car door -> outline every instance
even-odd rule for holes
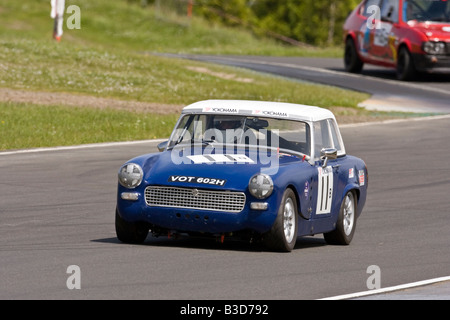
[[[374,30],[380,25],[381,21],[381,13],[380,15],[381,8],[381,4],[382,0],[367,0],[361,8],[360,15],[364,17],[363,22],[360,28],[358,35],[358,50],[361,56],[367,58],[372,59],[374,47],[373,49],[373,38],[375,34]]]
[[[317,172],[317,183],[316,187],[317,193],[317,198],[315,210],[315,218],[328,217],[336,210],[334,210],[339,204],[335,203],[342,197],[340,197],[346,184],[339,180],[342,165],[345,159],[345,152],[341,138],[334,119],[327,119],[314,123],[314,144],[315,164]],[[338,158],[329,160],[326,166],[323,166],[323,162],[320,158],[321,150],[325,148],[332,148],[337,150],[338,154]]]
[[[372,40],[372,57],[376,60],[384,63],[393,64],[397,59],[397,53],[396,49],[397,35],[399,29],[400,9],[400,0],[383,0],[381,4],[380,15],[381,20],[377,27],[372,30],[373,35]]]

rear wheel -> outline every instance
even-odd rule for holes
[[[337,223],[336,228],[334,231],[324,234],[325,241],[329,244],[342,245],[349,245],[354,235],[356,227],[356,210],[357,206],[356,202],[356,198],[353,192],[349,191],[344,198],[342,202]]]
[[[144,223],[134,222],[129,222],[122,219],[116,208],[115,222],[115,226],[117,238],[122,242],[132,244],[139,244],[144,242],[147,237],[149,230],[148,225]]]
[[[352,38],[348,38],[346,42],[345,49],[344,59],[345,69],[347,72],[356,73],[361,73],[364,64],[363,62],[359,57],[355,43]]]
[[[291,189],[287,189],[284,193],[280,207],[274,224],[271,229],[264,237],[264,242],[267,247],[276,251],[287,252],[292,251],[296,243],[298,231],[298,209],[295,194]]]

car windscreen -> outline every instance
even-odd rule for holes
[[[409,21],[414,20],[419,21],[442,22],[450,22],[450,2],[441,0],[406,0],[404,4],[403,12],[404,20]]]
[[[169,149],[177,145],[194,144],[204,144],[227,145],[261,147],[275,148],[287,152],[292,151],[292,152],[309,156],[311,154],[310,141],[310,130],[309,126],[306,122],[283,119],[260,117],[253,117],[234,115],[208,114],[183,115],[175,129],[169,142]]]

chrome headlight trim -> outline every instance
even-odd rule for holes
[[[423,49],[427,54],[436,55],[445,55],[446,53],[446,44],[445,42],[429,41],[428,41],[423,43]]]
[[[143,171],[141,167],[137,164],[133,163],[128,163],[124,165],[119,169],[118,177],[119,183],[124,187],[129,189],[133,189],[137,187],[142,183],[143,177]]]
[[[258,199],[266,199],[272,194],[274,187],[273,181],[271,177],[265,174],[259,173],[253,176],[250,180],[248,185],[249,191],[251,195]]]

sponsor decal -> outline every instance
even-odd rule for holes
[[[325,168],[319,167],[318,170],[318,194],[316,214],[318,215],[323,214],[329,214],[331,211],[333,196],[333,185],[334,187],[333,171],[331,166]]]
[[[232,155],[228,154],[212,154],[210,155],[199,155],[187,156],[187,158],[194,162],[196,164],[207,163],[205,164],[220,163],[254,163],[254,161],[245,155],[235,154]]]
[[[200,177],[188,176],[174,175],[169,177],[168,182],[188,183],[212,185],[223,186],[226,184],[227,180],[222,179],[210,178]]]
[[[446,26],[447,27],[443,27],[442,30],[445,32],[450,32],[450,27]]]
[[[252,114],[255,115],[275,116],[282,117],[289,117],[289,115],[287,113],[278,111],[269,111],[257,110],[253,110]]]
[[[359,45],[359,49],[361,54],[366,55],[371,48],[370,37],[371,27],[367,26],[370,25],[369,21],[363,23],[360,29],[359,36],[359,42],[358,40]]]
[[[205,107],[203,110],[203,112],[217,113],[232,113],[234,114],[239,113],[239,110],[235,108],[219,107]]]
[[[350,168],[349,171],[349,179],[354,178],[354,168]]]
[[[374,45],[376,46],[383,47],[387,47],[389,43],[389,38],[393,25],[390,23],[381,22],[381,27],[376,29],[376,30],[374,38]]]
[[[359,170],[359,182],[360,186],[364,186],[365,184],[365,175],[364,170]]]

